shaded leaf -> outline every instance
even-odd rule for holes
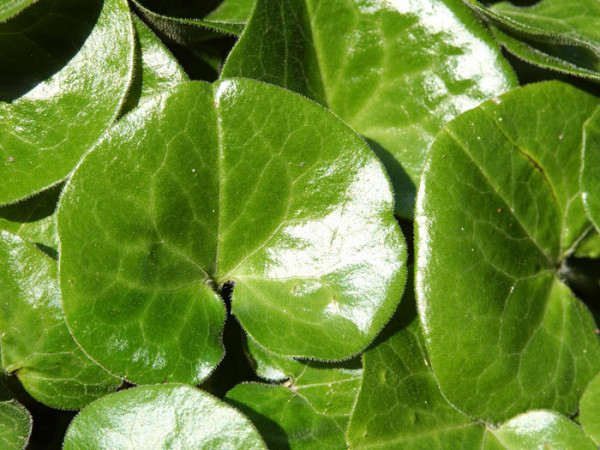
[[[213,22],[237,24],[242,24],[244,27],[250,16],[256,0],[224,0],[217,8],[205,18]]]
[[[311,0],[259,0],[247,27],[223,68],[223,76],[238,76],[257,79],[282,86],[303,94],[327,106],[365,137],[386,166],[394,187],[396,198],[396,213],[403,217],[413,218],[415,192],[429,146],[442,125],[460,113],[517,85],[512,71],[501,55],[490,35],[462,2],[453,0],[426,0],[403,2],[392,2],[381,0],[345,0],[333,2],[322,2]]]
[[[587,309],[561,280],[561,266],[592,227],[584,213],[578,179],[584,125],[598,107],[597,99],[566,84],[550,82],[526,86],[485,103],[453,120],[438,136],[429,157],[417,203],[416,236],[417,258],[416,292],[428,350],[438,382],[448,400],[470,415],[495,423],[532,408],[549,408],[568,415],[575,412],[582,390],[600,367],[600,350],[593,320]]]
[[[600,112],[597,111],[589,120],[585,128],[585,144],[583,147],[583,161],[581,179],[582,194],[584,203],[588,214],[595,226],[600,233]]]
[[[270,448],[342,448],[346,446],[345,434],[349,419],[361,381],[362,369],[360,359],[334,364],[284,359],[268,353],[249,340],[250,352],[259,365],[260,372],[269,377],[283,377],[287,379],[282,385],[269,385],[257,383],[249,383],[237,385],[226,395],[226,400],[244,412],[255,424]]]
[[[225,448],[266,449],[263,441],[249,420],[238,411],[205,392],[192,387],[174,384],[137,387],[103,397],[88,406],[74,419],[65,436],[64,449],[89,449],[141,448],[148,449],[177,448],[220,449]]]
[[[0,23],[9,19],[13,16],[19,13],[24,9],[39,0],[4,0],[2,4],[0,4]]]

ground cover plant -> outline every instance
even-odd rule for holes
[[[328,448],[598,448],[600,444],[600,147],[600,36],[597,29],[600,8],[595,0],[548,0],[507,3],[469,0],[176,0],[7,0],[0,9],[0,448],[262,448],[281,449]]]

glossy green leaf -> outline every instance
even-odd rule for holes
[[[0,23],[5,21],[9,19],[13,16],[19,13],[24,9],[39,0],[4,0],[0,5]]]
[[[591,444],[578,426],[559,414],[547,411],[533,411],[510,420],[499,428],[473,419],[459,411],[444,398],[437,385],[426,350],[413,298],[404,298],[399,313],[384,331],[377,344],[363,355],[364,371],[362,384],[348,430],[348,440],[350,448],[415,449],[429,450],[434,448],[463,449],[483,448],[488,449],[561,448],[588,448]]]
[[[486,450],[507,449],[570,449],[593,450],[597,448],[578,425],[572,422],[565,417],[552,411],[531,411],[514,418],[507,422],[497,429],[489,430],[486,436],[485,445],[481,447]]]
[[[182,11],[178,11],[177,5],[168,4],[168,2],[161,5],[152,2],[140,0],[131,0],[137,10],[146,21],[151,24],[160,36],[170,41],[181,45],[190,46],[221,36],[223,33],[236,36],[243,32],[244,24],[229,21],[211,20],[203,17],[199,17],[194,14],[190,17],[194,11],[190,11],[184,6]],[[187,3],[192,6],[197,5],[201,5],[201,2],[191,3]],[[201,7],[201,12],[205,9]],[[180,14],[185,14],[185,16],[180,16]]]
[[[113,122],[126,95],[133,69],[133,31],[126,0],[106,0],[91,33],[81,48],[67,65],[48,79],[37,84],[33,89],[9,103],[0,103],[0,204],[11,203],[40,191],[63,180],[71,171],[81,157]],[[42,1],[29,8],[14,20],[2,25],[4,32],[2,45],[11,45],[8,50],[18,60],[33,47],[36,55],[43,54],[51,60],[54,56],[43,52],[45,40],[53,41],[54,35],[48,36],[47,17],[58,17],[72,4],[72,0],[62,0],[53,2]],[[70,20],[63,19],[62,27],[69,26],[71,22],[80,27],[84,26],[68,9],[65,13]],[[94,2],[75,10],[86,9]]]
[[[192,387],[174,384],[157,385],[137,387],[106,396],[89,405],[74,419],[65,436],[64,449],[118,449],[129,448],[152,449],[175,448],[204,449],[266,449],[261,437],[249,420],[238,411],[205,392]]]
[[[576,9],[571,2],[560,0],[542,0],[531,6],[525,7],[515,6],[508,2],[495,3],[490,9],[477,0],[464,0],[473,8],[484,17],[496,25],[492,30],[498,41],[510,52],[522,59],[538,66],[595,80],[600,80],[600,31],[595,24],[600,18],[600,6],[596,0],[578,0]]]
[[[237,24],[245,26],[250,16],[256,0],[224,0],[217,8],[205,18],[213,22]]]
[[[141,103],[144,99],[161,94],[173,87],[189,80],[179,63],[164,45],[142,21],[134,17],[134,23],[138,44],[135,65],[134,78],[126,101],[122,109],[122,114],[130,111]]]
[[[0,331],[1,366],[5,373],[17,375],[26,390],[37,400],[53,407],[67,409],[76,409],[117,388],[121,380],[110,375],[86,356],[73,340],[66,326],[60,304],[56,262],[22,239],[3,231],[0,236]]]
[[[397,314],[384,330],[374,347],[366,351],[363,356],[364,371],[362,383],[348,430],[348,442],[351,448],[396,448],[419,449],[446,448],[480,448],[484,435],[484,429],[479,423],[457,410],[446,401],[440,392],[430,367],[415,305],[413,286],[408,287]]]
[[[213,85],[197,82],[179,86],[170,96],[155,99],[124,118],[84,160],[66,188],[59,207],[58,220],[61,241],[60,274],[64,309],[70,329],[85,350],[109,370],[137,383],[168,380],[197,383],[211,372],[222,356],[220,338],[225,312],[219,293],[224,283],[233,281],[232,311],[248,333],[262,346],[280,355],[342,360],[360,351],[370,343],[395,310],[404,286],[406,247],[392,213],[392,192],[381,165],[358,136],[325,109],[291,92],[251,80],[226,80]]]
[[[600,233],[600,112],[598,112],[587,122],[585,130],[585,144],[583,147],[583,164],[581,178],[581,183],[583,199],[587,211],[589,216]]]
[[[600,446],[600,373],[589,383],[581,399],[579,407],[579,419],[585,432],[590,438],[594,440],[597,445]]]
[[[567,414],[575,412],[582,390],[600,367],[600,349],[591,314],[560,279],[560,268],[577,244],[592,228],[585,215],[578,181],[580,169],[584,125],[598,107],[598,99],[565,83],[549,82],[524,87],[485,103],[454,120],[439,134],[429,156],[417,202],[416,235],[417,259],[416,291],[429,354],[441,388],[448,400],[470,415],[496,423],[531,408],[549,408]]]
[[[282,385],[268,385],[256,383],[239,384],[227,393],[226,400],[246,414],[254,423],[270,448],[288,448],[295,449],[316,448],[344,448],[346,444],[345,434],[349,419],[360,384],[362,372],[361,360],[357,358],[344,363],[328,364],[285,359],[269,354],[250,341],[249,346],[251,353],[267,377],[288,378]]]
[[[427,0],[404,2],[390,2],[386,0],[345,0],[333,2],[321,2],[313,0],[259,0],[242,38],[232,52],[223,70],[223,76],[240,76],[258,79],[297,91],[327,106],[364,136],[386,166],[391,178],[396,196],[396,213],[404,217],[413,217],[416,189],[427,151],[439,129],[449,120],[458,114],[516,85],[513,73],[497,48],[492,38],[462,2],[453,0]]]

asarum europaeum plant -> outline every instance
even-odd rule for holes
[[[241,448],[245,449],[446,448],[454,449],[593,448],[600,446],[600,151],[600,4],[594,0],[485,3],[473,0],[103,0],[7,0],[0,5],[0,448]]]

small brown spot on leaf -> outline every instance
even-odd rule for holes
[[[13,156],[11,156],[8,158],[8,162],[10,163],[13,163],[15,160]]]

